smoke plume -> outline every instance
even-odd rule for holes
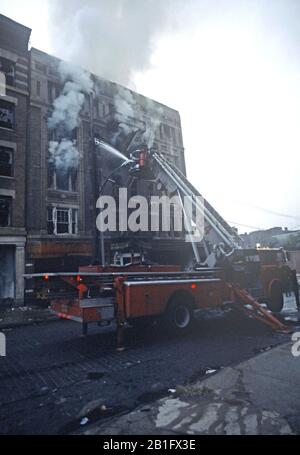
[[[152,53],[157,37],[174,24],[174,16],[172,12],[178,3],[184,5],[184,0],[87,0],[83,2],[79,0],[54,0],[50,6],[51,25],[53,32],[53,46],[55,51],[60,57],[79,64],[81,66],[105,78],[128,86],[132,81],[133,74],[137,71],[143,71],[149,67]]]
[[[158,127],[162,121],[164,112],[162,108],[158,104],[147,98],[142,97],[142,102],[138,102],[131,92],[131,91],[120,86],[117,94],[114,98],[115,114],[115,119],[118,123],[118,129],[115,133],[112,142],[117,146],[119,141],[121,142],[124,137],[129,134],[135,132],[140,132],[136,139],[141,143],[145,143],[150,149],[153,145]]]
[[[88,73],[87,73],[80,68],[65,62],[61,62],[58,69],[62,81],[65,82],[61,94],[55,99],[53,103],[54,110],[51,116],[48,120],[48,127],[50,131],[55,130],[59,139],[50,141],[49,146],[50,161],[54,163],[56,168],[67,168],[78,166],[79,153],[76,147],[76,141],[71,139],[72,131],[79,125],[79,114],[83,106],[84,100],[84,93],[90,93],[93,88],[93,83]]]

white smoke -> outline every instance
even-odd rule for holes
[[[50,160],[54,165],[56,169],[58,168],[67,169],[72,168],[76,168],[78,164],[79,160],[79,153],[77,149],[75,141],[72,141],[68,139],[62,139],[60,142],[56,141],[49,141],[49,150]]]
[[[61,167],[65,168],[76,167],[79,161],[79,153],[76,147],[76,141],[70,139],[71,133],[79,124],[79,114],[83,106],[85,97],[84,93],[89,94],[93,88],[93,83],[89,74],[80,68],[65,62],[60,62],[58,69],[62,81],[65,82],[61,94],[54,100],[53,105],[54,109],[51,116],[48,120],[48,124],[49,130],[57,130],[61,138],[57,141],[49,141],[49,149],[50,161],[54,163],[57,168]]]
[[[142,102],[138,101],[139,94],[136,98],[131,91],[123,87],[119,87],[117,95],[114,96],[115,115],[115,119],[118,123],[118,131],[114,134],[113,142],[117,144],[118,137],[125,134],[129,134],[139,129],[141,133],[139,140],[146,144],[149,148],[153,147],[153,144],[160,125],[163,120],[164,113],[163,108],[153,101],[147,98],[141,97]]]
[[[158,37],[172,26],[176,20],[173,11],[179,3],[183,7],[188,0],[84,0],[54,0],[49,4],[53,46],[55,53],[64,59],[75,62],[92,72],[105,78],[127,86],[132,84],[132,76],[137,71],[142,71],[148,68],[150,64],[150,59]]]

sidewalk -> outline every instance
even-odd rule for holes
[[[122,416],[83,430],[84,434],[121,435],[156,434],[161,435],[192,434],[225,434],[232,435],[247,434],[251,435],[260,434],[300,434],[300,357],[294,357],[291,353],[292,342],[290,342],[263,353],[234,367],[227,367],[206,379],[188,386],[178,386],[176,392],[167,397]]]

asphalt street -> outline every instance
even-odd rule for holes
[[[78,431],[84,422],[87,427],[97,421],[106,420],[133,410],[142,403],[146,404],[166,395],[179,384],[186,384],[207,376],[207,370],[218,370],[250,358],[272,346],[280,344],[288,340],[290,336],[272,332],[257,322],[248,320],[236,321],[230,316],[217,314],[210,318],[200,318],[191,333],[182,337],[171,336],[159,327],[150,327],[141,330],[130,328],[126,330],[127,349],[123,352],[116,352],[115,335],[114,327],[100,328],[95,325],[90,327],[89,336],[85,338],[81,337],[81,326],[75,322],[59,320],[40,323],[4,330],[7,340],[7,357],[0,357],[0,434],[67,434]]]

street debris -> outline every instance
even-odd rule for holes
[[[206,370],[205,374],[211,374],[216,372],[218,370],[214,369],[209,369],[207,370]]]
[[[80,424],[81,426],[86,425],[89,421],[90,420],[86,417],[85,417],[81,419]]]

